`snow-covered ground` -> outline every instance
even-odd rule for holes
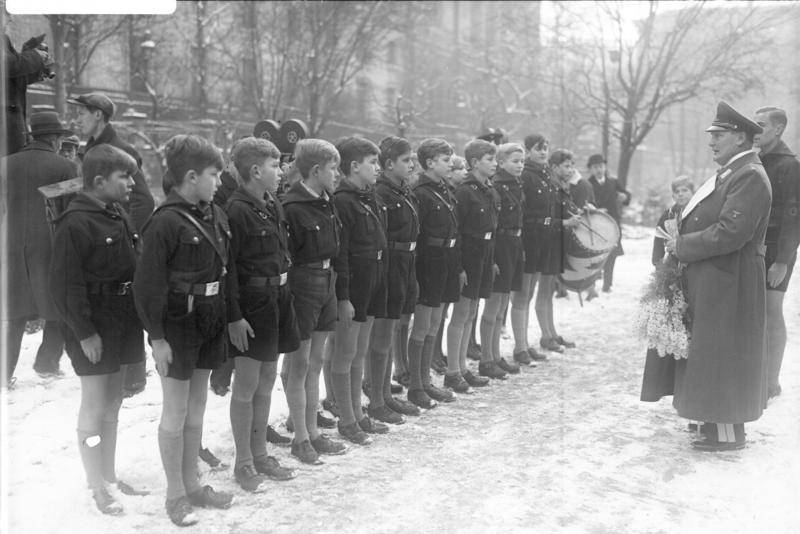
[[[638,401],[645,350],[635,333],[636,302],[650,270],[650,232],[634,229],[627,232],[626,255],[618,259],[613,292],[580,307],[576,296],[557,301],[557,323],[562,334],[578,343],[578,347],[500,383],[460,397],[380,436],[368,447],[353,446],[345,456],[327,457],[323,466],[307,467],[292,460],[287,449],[271,449],[285,464],[299,467],[298,479],[272,485],[266,493],[251,496],[237,489],[230,470],[210,473],[201,465],[206,483],[236,493],[235,505],[227,511],[200,510],[200,524],[185,530],[173,526],[164,513],[164,482],[156,440],[161,394],[157,378],[152,375],[146,392],[125,402],[120,417],[118,471],[123,479],[153,491],[149,497],[120,497],[126,515],[113,519],[97,513],[86,489],[75,441],[79,386],[66,358],[61,363],[68,376],[59,380],[42,380],[30,369],[41,334],[25,336],[16,389],[6,394],[9,426],[3,450],[8,492],[2,505],[10,533],[194,532],[219,534],[275,532],[363,532],[710,533],[797,533],[800,525],[800,274],[785,297],[789,339],[782,375],[783,393],[756,423],[747,425],[748,445],[743,451],[712,454],[692,451],[685,420],[677,419],[668,398],[656,404]],[[232,461],[233,445],[229,429],[228,398],[210,394],[205,425],[205,444],[227,461]],[[271,419],[278,425],[288,414],[282,390],[277,384]],[[503,338],[504,353],[511,354],[511,339]],[[530,326],[531,339],[539,339],[538,326]]]

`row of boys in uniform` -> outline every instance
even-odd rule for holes
[[[167,198],[146,223],[140,238],[120,204],[129,198],[137,165],[129,155],[107,144],[90,149],[83,160],[84,189],[57,222],[51,281],[53,297],[69,329],[66,348],[83,387],[78,427],[79,449],[93,497],[102,513],[119,514],[123,508],[107,487],[112,482],[125,494],[143,494],[115,477],[114,464],[121,367],[142,361],[142,328],[147,331],[164,396],[157,440],[167,481],[166,512],[177,526],[196,523],[193,507],[228,508],[234,496],[200,484],[197,466],[210,370],[220,367],[230,351],[236,371],[229,414],[236,452],[234,477],[245,491],[262,491],[267,479],[288,480],[296,475],[267,453],[267,424],[279,353],[285,353],[282,375],[294,434],[290,452],[303,463],[318,464],[320,454],[343,454],[347,448],[318,429],[319,378],[327,343],[330,349],[330,389],[338,417],[338,433],[352,443],[365,444],[408,416],[455,400],[455,394],[519,371],[519,365],[499,356],[499,336],[510,291],[523,292],[523,282],[540,269],[540,253],[523,244],[523,231],[528,225],[522,184],[524,148],[473,140],[464,149],[469,172],[460,185],[450,188],[453,149],[444,139],[423,140],[416,154],[423,171],[412,193],[409,184],[414,167],[410,142],[390,136],[377,145],[360,137],[345,138],[335,146],[318,138],[298,142],[294,164],[301,177],[279,202],[275,195],[281,175],[279,150],[265,139],[247,138],[235,144],[231,158],[242,180],[223,210],[213,203],[223,163],[217,148],[198,136],[178,134],[165,144]],[[448,357],[443,389],[431,383],[430,369],[443,306],[454,303],[447,339]],[[488,299],[480,326],[485,348],[478,377],[466,367],[466,351],[480,298]],[[410,382],[407,401],[391,396],[391,348],[406,349]],[[527,314],[515,304],[512,314],[515,335],[526,337]],[[363,413],[360,394],[366,366],[370,402],[368,413]],[[515,350],[514,360],[527,365],[536,351]],[[407,344],[401,329],[415,316]],[[337,167],[343,177],[334,191]]]

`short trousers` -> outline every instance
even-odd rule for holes
[[[336,274],[332,268],[324,269],[296,266],[289,270],[289,284],[294,300],[294,307],[301,341],[310,339],[313,332],[318,331],[330,332],[335,330],[338,314],[337,301],[335,291]]]
[[[525,256],[524,273],[539,273],[547,275],[559,274],[564,273],[562,253],[563,247],[561,230],[549,229],[543,231],[537,228],[533,229],[526,228],[523,232],[523,245]]]
[[[792,275],[794,266],[796,262],[797,255],[795,252],[790,259],[787,265],[787,272],[781,284],[773,288],[767,285],[767,290],[772,290],[786,293]],[[775,263],[775,259],[777,252],[777,244],[767,244],[767,250],[765,256],[765,266],[767,273],[770,267]]]
[[[226,361],[228,350],[227,313],[225,301],[221,294],[213,296],[195,296],[191,310],[189,310],[189,297],[184,293],[169,291],[167,309],[164,324],[165,338],[172,350],[173,363],[169,364],[167,376],[179,380],[189,380],[196,369],[206,369],[213,370],[218,368]]]
[[[522,279],[522,275],[524,268],[521,237],[517,236],[503,235],[498,235],[495,240],[494,257],[494,263],[498,265],[499,269],[499,273],[494,280],[492,291],[499,293],[507,293],[521,289]]]
[[[464,297],[474,300],[481,298],[487,298],[491,296],[494,274],[493,268],[494,262],[494,241],[469,237],[463,237],[461,243],[461,251],[462,265],[467,276],[467,281],[463,288],[461,293]]]
[[[449,248],[424,245],[418,251],[416,262],[416,272],[419,289],[418,304],[434,308],[438,307],[443,303],[458,302],[460,290],[459,283],[458,251],[454,248]]]
[[[387,289],[386,272],[387,264],[384,260],[364,259],[351,256],[349,260],[349,299],[354,309],[354,315],[353,320],[357,322],[365,322],[368,316],[382,318],[386,316],[387,296]]]
[[[242,354],[232,343],[229,348],[231,356],[245,356],[263,362],[277,361],[279,354],[296,351],[300,344],[300,337],[298,325],[293,303],[294,299],[287,283],[286,285],[260,288],[249,288],[240,286],[240,306],[243,316],[253,329],[255,336],[248,339],[248,351]]]
[[[386,319],[399,319],[402,315],[412,314],[418,298],[419,290],[416,275],[416,252],[390,250],[388,256],[387,271],[387,286]]]
[[[123,296],[99,294],[89,296],[91,314],[90,319],[102,341],[102,355],[100,361],[95,364],[91,363],[83,352],[80,342],[70,328],[63,323],[58,324],[63,330],[66,351],[77,376],[89,376],[111,374],[119,371],[122,365],[134,364],[144,361],[144,331],[136,312],[132,294]]]

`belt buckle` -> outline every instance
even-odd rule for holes
[[[286,284],[288,279],[288,273],[285,272],[280,274],[280,280],[279,285],[282,286]]]
[[[488,232],[484,235],[483,239],[486,240],[491,240],[492,236],[492,232]]]
[[[514,235],[516,237],[520,237],[522,232],[519,228],[515,230]]]
[[[115,294],[120,296],[127,295],[130,291],[130,290],[132,283],[131,281],[120,283]]]
[[[218,281],[214,282],[205,284],[205,289],[204,296],[213,296],[219,294],[219,282]]]
[[[409,251],[414,251],[416,248],[417,243],[415,240],[414,242],[410,242],[409,249]]]
[[[547,226],[551,225],[552,219],[551,217],[546,217],[544,220],[544,225]]]
[[[381,260],[382,258],[382,250],[378,250],[377,253],[377,260]]]
[[[454,238],[446,240],[446,245],[448,248],[452,248],[455,246],[456,238]]]
[[[325,259],[321,261],[322,267],[322,269],[328,269],[330,266],[330,259]]]

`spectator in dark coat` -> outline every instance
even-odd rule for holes
[[[6,142],[0,146],[0,155],[10,155],[19,151],[27,142],[27,134],[28,130],[26,122],[27,114],[26,94],[27,86],[39,81],[52,64],[52,59],[47,51],[33,47],[30,40],[24,45],[21,52],[17,52],[10,40],[6,35],[6,52],[5,56],[7,84],[6,103]]]
[[[11,382],[19,355],[21,343],[27,321],[38,317],[45,320],[43,339],[38,351],[34,368],[41,373],[58,373],[58,363],[64,344],[58,321],[59,317],[48,291],[51,253],[51,234],[45,212],[44,198],[36,188],[70,179],[78,175],[77,165],[57,154],[61,138],[73,133],[63,128],[55,112],[42,112],[31,115],[32,142],[17,153],[5,158],[0,166],[7,168],[8,184],[7,212],[8,244],[4,254],[8,262],[8,287],[2,288],[2,293],[8,297],[6,315],[2,317],[7,344],[6,379]]]
[[[607,175],[606,160],[601,154],[595,154],[589,157],[587,165],[591,174],[589,180],[593,187],[596,207],[605,210],[621,226],[621,206],[628,206],[632,195],[621,186],[616,179]],[[603,292],[610,292],[613,281],[613,273],[616,257],[623,254],[620,237],[620,242],[615,250],[610,253],[603,270]]]
[[[765,241],[767,247],[765,259],[767,290],[767,308],[768,384],[768,398],[780,395],[779,375],[787,337],[785,322],[783,314],[783,302],[796,259],[798,245],[800,241],[800,162],[781,138],[787,124],[787,116],[785,110],[767,106],[756,111],[756,122],[764,131],[755,137],[755,144],[760,147],[760,158],[770,181],[773,194],[769,221]]]

